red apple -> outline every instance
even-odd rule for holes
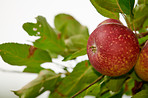
[[[113,19],[106,19],[105,21],[101,22],[98,26],[105,24],[112,23],[113,25],[113,23],[117,24],[121,24],[122,26],[122,24],[119,20]]]
[[[135,67],[135,70],[137,74],[142,80],[147,81],[148,81],[148,40],[143,47],[140,54],[138,61]]]
[[[134,33],[129,29],[121,24],[110,23],[108,24],[103,24],[98,27],[93,31],[88,40],[87,47],[87,52],[89,60],[93,67],[99,72],[104,75],[111,76],[120,76],[130,71],[136,63],[137,59],[138,59],[139,51],[140,50],[139,47],[138,41]]]

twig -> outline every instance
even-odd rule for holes
[[[131,26],[128,20],[128,19],[122,10],[118,2],[118,0],[116,0],[117,6],[118,6],[120,11],[121,11],[121,13],[123,16],[129,28],[132,30]]]
[[[148,32],[143,32],[138,34],[138,38],[140,38],[144,37],[148,35]]]
[[[137,33],[135,28],[134,21],[133,22],[133,26],[135,33],[135,34],[138,39],[138,33]]]
[[[76,97],[78,95],[89,88],[90,87],[99,81],[105,76],[103,75],[98,78],[93,82],[85,88],[78,92],[74,95],[70,98],[72,98]]]

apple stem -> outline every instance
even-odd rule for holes
[[[70,98],[73,98],[77,96],[81,93],[86,90],[93,85],[99,81],[105,76],[103,75],[99,77],[93,82],[85,88],[78,92],[74,95]]]
[[[92,49],[93,53],[95,53],[97,49],[95,45],[94,45],[90,47]]]

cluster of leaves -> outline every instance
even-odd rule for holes
[[[64,57],[63,62],[74,59],[78,57],[86,54],[86,48],[87,42],[89,35],[87,27],[82,25],[73,17],[67,14],[59,14],[55,16],[54,22],[55,28],[53,28],[49,25],[44,17],[40,16],[36,17],[37,23],[32,23],[28,22],[23,24],[23,29],[31,36],[37,36],[40,38],[33,42],[33,46],[25,44],[13,43],[5,43],[0,45],[0,54],[3,60],[7,63],[13,65],[22,66],[26,66],[23,72],[35,73],[39,74],[37,78],[33,80],[29,83],[19,90],[13,92],[21,98],[32,98],[36,97],[46,91],[50,91],[49,98],[57,98],[70,97],[79,91],[91,84],[95,80],[102,75],[96,71],[94,69],[91,65],[89,61],[87,60],[81,62],[76,65],[71,73],[67,71],[66,73],[55,73],[53,70],[43,68],[39,65],[46,62],[52,62],[52,58],[57,58],[58,54]],[[116,19],[119,19],[122,14],[124,18],[127,23],[128,27],[132,29],[133,31],[138,32],[142,35],[148,32],[148,12],[147,14],[148,6],[148,0],[139,0],[135,6],[135,0],[90,0],[93,5],[99,13],[105,17]],[[83,97],[89,95],[95,96],[98,98],[104,98],[108,97],[115,98],[121,98],[123,94],[130,95],[130,96],[134,94],[134,98],[144,97],[148,97],[148,84],[139,79],[133,70],[123,76],[117,77],[112,77],[104,76],[101,80],[84,91],[75,97]],[[143,44],[148,38],[148,36],[144,36],[139,38],[139,44]],[[64,74],[65,78],[60,76]]]

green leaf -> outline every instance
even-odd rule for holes
[[[106,85],[108,82],[109,77],[106,81],[106,78],[104,82],[103,80],[100,84],[100,91],[97,96],[97,98],[121,98],[124,92],[122,91],[124,91],[122,87],[119,91],[110,93],[110,91],[107,87],[106,89]]]
[[[26,65],[28,70],[27,72],[38,72],[42,69],[44,69],[40,67],[40,64],[47,62],[51,62],[51,58],[49,54],[47,54],[49,53],[45,51],[34,47],[29,45],[24,44],[12,43],[4,43],[6,44],[1,44],[0,47],[0,54],[3,60],[8,63],[8,64],[21,66]]]
[[[57,89],[53,92],[52,91],[49,97],[50,98],[55,98],[70,97],[75,94],[75,93],[79,91],[87,86],[99,77],[98,76],[94,71],[93,68],[88,61],[83,61],[79,63],[78,63],[74,69],[72,73],[63,79],[63,80]]]
[[[87,43],[88,39],[88,36],[85,36],[81,34],[76,35],[72,36],[65,40],[66,46],[67,44],[68,51],[73,53],[83,48],[86,48]]]
[[[117,6],[117,1],[115,0],[93,0],[93,2],[94,2],[101,7],[112,12],[116,12],[119,13],[120,11],[118,5]],[[92,2],[92,1],[91,0],[91,2]]]
[[[108,98],[122,98],[123,92],[124,94],[124,90],[123,87],[120,91],[115,93]]]
[[[106,97],[111,95],[109,92],[108,94],[109,90],[106,86],[106,85],[108,82],[110,78],[111,77],[106,76],[105,75],[103,80],[100,84],[100,90],[98,94],[97,93],[97,98],[101,98],[99,97],[103,98],[107,98]],[[106,93],[107,93],[107,94],[106,95]]]
[[[17,91],[12,91],[21,98],[34,98],[41,94],[45,91],[47,90],[54,91],[54,90],[56,87],[57,83],[60,78],[60,75],[62,74],[57,74],[55,73],[51,70],[42,70],[39,74],[37,78],[33,80],[29,83],[26,85],[21,89]]]
[[[24,23],[23,25],[23,29],[31,36],[39,36],[40,35],[39,30],[40,30],[39,25],[39,24],[30,23],[28,22],[29,23]],[[40,26],[41,28],[41,23]]]
[[[34,42],[35,47],[48,51],[50,53],[51,57],[56,57],[56,55],[62,53],[65,49],[64,39],[63,41],[57,34],[53,28],[49,25],[44,17],[40,16],[38,16],[37,18],[36,16],[37,23],[24,23],[23,27],[24,29],[29,35],[34,36],[39,36],[41,37]]]
[[[148,32],[148,29],[147,28],[143,28],[137,31],[140,33]]]
[[[60,31],[62,38],[66,39],[74,35],[81,34],[85,36],[89,36],[89,35],[87,27],[84,26],[79,23],[75,18],[70,15],[66,14],[59,14],[55,16],[54,22],[56,29]]]
[[[143,25],[143,28],[148,28],[148,19],[146,19]]]
[[[121,0],[117,1],[119,2],[120,7],[125,14],[133,16],[133,9],[135,1],[136,0]]]
[[[131,78],[127,80],[124,84],[124,93],[129,96],[133,95],[132,94],[132,89],[134,86],[135,80]]]
[[[82,93],[75,97],[78,98],[82,98],[80,97],[85,98],[83,97],[89,95],[93,96],[97,96],[97,95],[100,91],[100,80],[99,83],[97,83],[93,85],[86,90],[82,92]]]
[[[139,82],[142,81],[137,75],[135,71],[133,71],[130,75],[130,77]]]
[[[84,96],[89,95],[97,96],[97,95],[100,91],[100,80],[99,83],[97,83],[90,87],[90,88],[86,90],[87,91],[83,93],[85,93]]]
[[[138,41],[140,45],[144,43],[148,40],[148,35],[144,37],[138,39]]]
[[[143,25],[143,27],[139,30],[139,34],[140,33],[148,32],[148,19],[146,19]],[[146,36],[145,36],[141,38],[138,39],[140,45],[145,43],[148,39],[148,35]]]
[[[86,53],[86,48],[84,48],[80,50],[75,52],[75,53],[72,54],[66,57],[65,57],[63,61],[71,60],[74,59],[79,56],[85,55],[87,52]]]
[[[138,4],[148,4],[148,0],[138,0]]]
[[[148,98],[148,90],[143,90],[139,92],[132,97],[133,98]]]
[[[83,97],[87,95],[95,96],[100,98],[101,97],[102,98],[102,96],[101,96],[103,92],[107,90],[108,92],[108,90],[105,85],[108,80],[104,77],[104,78],[93,85],[86,90],[82,92],[82,93],[77,96],[78,98]],[[106,95],[106,97],[107,97],[107,96]]]
[[[134,13],[134,17],[131,24],[132,26],[134,24],[135,29],[138,30],[142,29],[143,27],[144,22],[148,19],[148,12],[147,14],[148,10],[148,5],[142,4],[138,5],[135,7]]]
[[[115,92],[119,91],[122,87],[124,83],[127,78],[126,76],[121,76],[123,77],[111,78],[107,84],[106,85],[108,89],[114,92]]]
[[[61,37],[61,39],[63,39],[67,48],[67,50],[61,55],[64,56],[66,55],[66,56],[79,50],[86,47],[88,38],[89,36],[88,29],[87,27],[80,24],[75,18],[70,15],[66,14],[59,14],[55,16],[54,22],[56,29],[61,33],[59,33]]]
[[[144,90],[148,90],[148,83],[146,82],[147,83],[143,83],[142,89]]]
[[[119,19],[119,12],[120,12],[117,5],[116,0],[90,0],[93,5],[99,13],[105,17],[111,18],[114,19]]]
[[[108,98],[112,95],[108,90],[107,93],[106,91],[104,95],[103,93],[103,95],[98,97],[98,96],[95,98]]]
[[[90,87],[85,91],[76,97],[78,97],[79,98],[80,96],[83,97],[87,95],[96,96],[96,98],[107,98],[112,94],[108,93],[110,91],[106,88],[106,84],[108,81],[109,77],[104,76],[104,78],[103,79],[99,81],[95,84]]]

